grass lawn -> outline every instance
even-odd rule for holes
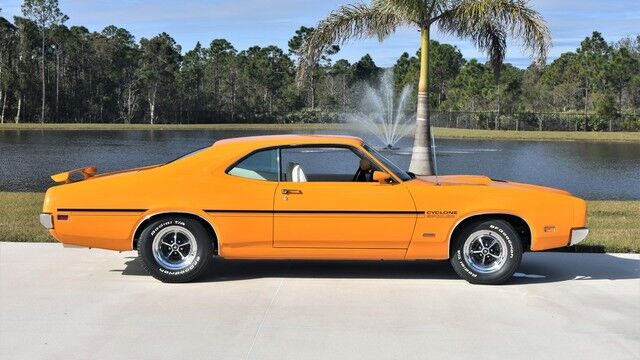
[[[216,130],[221,131],[225,130],[270,131],[315,131],[319,130],[350,131],[354,129],[354,125],[346,124],[233,124],[205,124],[197,125],[163,124],[154,125],[144,124],[54,124],[35,124],[31,123],[19,124],[8,124],[0,124],[0,130],[141,130]],[[640,142],[640,132],[591,132],[569,131],[518,131],[435,128],[435,136],[442,138],[511,140],[515,139],[549,141],[570,141],[574,140],[587,141],[611,141]]]
[[[575,248],[576,251],[634,252],[640,253],[640,201],[589,201],[589,226],[591,232],[587,240]],[[38,218],[41,209],[44,193],[30,193],[0,192],[0,226],[3,230],[0,234],[0,241],[19,242],[50,242],[54,241],[39,223]]]

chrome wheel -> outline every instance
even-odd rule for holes
[[[153,238],[152,248],[154,257],[158,264],[167,269],[175,271],[182,270],[190,266],[197,254],[197,245],[195,237],[190,231],[183,227],[174,225],[161,229]]]
[[[507,260],[507,245],[505,240],[502,235],[490,230],[482,230],[472,233],[466,240],[463,249],[463,255],[466,263],[476,272],[485,274],[495,272],[501,269]]]

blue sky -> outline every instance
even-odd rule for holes
[[[213,38],[227,38],[239,50],[255,45],[267,45],[274,44],[286,50],[288,40],[301,25],[311,26],[341,4],[349,3],[349,0],[267,0],[259,1],[237,0],[185,0],[179,1],[154,0],[59,0],[62,11],[70,17],[68,25],[83,25],[96,32],[111,24],[126,28],[138,38],[153,36],[163,31],[172,35],[185,51],[192,48],[199,41],[207,46]],[[600,31],[608,41],[614,41],[624,36],[640,34],[640,0],[533,0],[529,4],[543,14],[552,31],[554,46],[550,52],[549,62],[564,52],[575,50],[582,39],[594,30]],[[379,66],[391,66],[402,52],[414,53],[418,45],[418,36],[415,30],[403,29],[382,44],[372,40],[352,42],[344,46],[336,57],[354,61],[369,52]],[[436,33],[432,36],[436,40],[456,45],[467,59],[475,57],[484,60],[484,56],[468,42]],[[510,41],[506,61],[525,68],[531,61],[521,50],[518,43]],[[2,16],[10,18],[20,14],[20,0],[1,0]]]

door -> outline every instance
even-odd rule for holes
[[[404,249],[408,247],[416,220],[416,208],[406,186],[401,183],[381,183],[369,181],[355,182],[355,175],[360,167],[360,161],[363,156],[357,149],[347,147],[315,146],[286,148],[281,149],[281,180],[274,196],[274,246],[292,248],[394,249]]]

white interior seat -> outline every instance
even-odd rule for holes
[[[301,166],[301,165],[294,162],[289,162],[288,164],[287,173],[287,177],[289,181],[296,182],[307,182],[307,179]]]

